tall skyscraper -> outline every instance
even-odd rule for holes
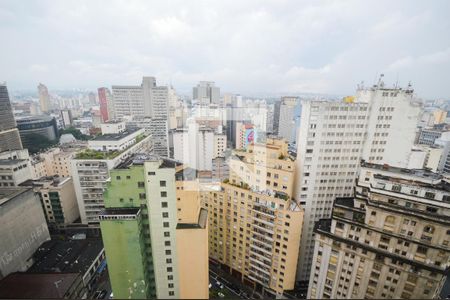
[[[278,136],[285,139],[290,143],[295,143],[297,137],[296,135],[301,112],[300,99],[297,97],[282,97],[279,109],[277,132]]]
[[[289,156],[287,151],[288,145],[284,140],[272,139],[267,139],[267,144],[251,144],[247,150],[236,150],[230,160],[230,172],[229,179],[223,182],[217,189],[203,195],[205,207],[209,210],[209,237],[210,259],[220,264],[243,281],[254,286],[255,290],[263,294],[278,297],[282,296],[284,291],[294,288],[301,230],[303,219],[303,212],[292,199],[294,184],[295,163]]]
[[[179,207],[179,202],[186,202],[186,197],[177,200],[176,177],[176,169],[180,165],[173,161],[161,159],[142,154],[137,154],[111,172],[111,180],[108,184],[105,194],[105,208],[100,215],[100,224],[114,297],[122,299],[146,299],[150,298],[167,299],[192,298],[201,299],[208,298],[208,276],[207,211],[200,208],[200,198],[188,198],[193,201]]]
[[[100,109],[100,113],[102,118],[102,122],[106,122],[110,120],[114,119],[114,106],[112,102],[112,96],[108,88],[104,87],[100,87],[102,88],[98,88],[98,94]]]
[[[364,159],[369,162],[382,163],[406,168],[414,141],[415,133],[421,110],[421,106],[413,96],[413,91],[409,88],[405,90],[398,88],[385,88],[381,80],[378,85],[367,89],[362,88],[358,89],[356,97],[346,97],[343,102],[327,101],[302,101],[301,124],[298,135],[296,199],[305,210],[305,214],[298,271],[298,280],[307,282],[309,276],[314,247],[313,231],[314,225],[319,219],[330,217],[333,202],[336,197],[348,197],[352,195],[360,160]]]
[[[12,108],[6,83],[0,83],[0,152],[11,150],[17,150],[22,149],[22,144],[12,110]]]
[[[280,112],[281,100],[278,100],[274,102],[273,122],[273,129],[272,133],[275,135],[278,135],[279,130],[279,126]]]
[[[449,241],[450,227],[450,194],[449,184],[441,175],[421,170],[411,170],[375,164],[363,163],[361,169],[354,197],[337,198],[334,204],[331,219],[322,219],[315,226],[316,239],[313,263],[307,299],[348,299],[352,298],[357,299],[434,299],[438,298],[448,272],[450,253]]]
[[[197,86],[193,88],[193,98],[194,100],[198,100],[201,104],[219,104],[220,100],[220,88],[215,86],[215,83],[210,81],[200,81],[198,85]]]
[[[168,157],[168,130],[169,108],[169,88],[166,86],[157,86],[155,77],[144,77],[141,86],[112,86],[115,118],[132,117],[135,124],[143,124],[144,128],[151,127],[157,148],[155,153],[164,157]],[[171,93],[170,98],[174,97]]]
[[[50,99],[47,87],[44,84],[40,83],[39,84],[37,88],[38,88],[39,99],[40,107],[41,112],[44,113],[48,112],[50,109]]]

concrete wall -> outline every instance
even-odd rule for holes
[[[34,193],[32,189],[24,188],[13,188],[18,191],[17,196],[3,203],[3,198],[0,202],[0,218],[1,222],[0,231],[0,279],[11,273],[19,271],[26,271],[32,264],[31,258],[33,254],[41,244],[50,238],[45,217],[38,196]],[[2,188],[2,192],[8,190],[8,188]]]

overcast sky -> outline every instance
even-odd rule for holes
[[[450,1],[310,1],[254,1],[250,0],[230,1],[110,1],[0,1],[0,81],[7,81],[11,90],[35,89],[39,82],[45,83],[49,89],[88,88],[118,84],[139,84],[143,75],[154,75],[161,84],[171,83],[179,92],[187,92],[200,80],[213,80],[223,91],[242,93],[295,93],[310,92],[340,94],[352,94],[360,81],[364,80],[366,85],[373,84],[377,74],[384,73],[386,83],[399,83],[405,86],[410,80],[418,95],[426,98],[441,97],[450,98]]]

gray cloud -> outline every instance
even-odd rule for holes
[[[143,75],[155,75],[161,83],[171,83],[180,91],[187,92],[199,80],[214,80],[225,91],[248,93],[279,93],[308,92],[352,94],[357,83],[364,79],[367,84],[372,83],[377,73],[385,73],[388,81],[404,84],[411,80],[419,95],[426,97],[448,97],[450,93],[450,5],[448,1],[285,1],[179,1],[0,1],[0,32],[3,42],[0,48],[0,79],[7,81],[12,89],[32,89],[40,82],[45,82],[50,89],[79,87],[92,88],[105,85],[138,83]]]

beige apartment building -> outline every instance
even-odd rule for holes
[[[294,160],[288,156],[287,142],[280,139],[268,139],[266,144],[249,144],[247,150],[236,150],[230,161],[230,177],[215,188],[210,186],[210,191],[201,193],[203,204],[208,210],[209,218],[209,258],[229,268],[230,272],[248,284],[253,284],[256,290],[267,295],[281,296],[285,290],[294,289],[297,262],[303,217],[303,212],[292,199],[295,167]]]
[[[307,299],[332,298],[380,299],[384,298],[425,299],[438,298],[448,271],[450,254],[450,186],[441,175],[423,170],[412,170],[392,167],[385,165],[362,163],[354,197],[337,198],[334,204],[331,219],[322,219],[316,224],[315,231],[316,241]]]

